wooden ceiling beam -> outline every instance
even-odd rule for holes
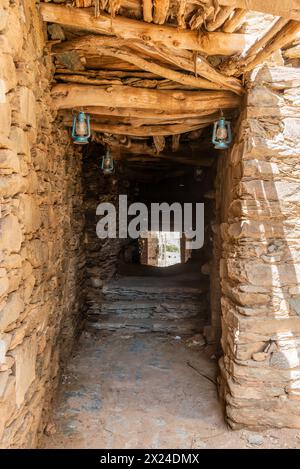
[[[238,29],[243,23],[248,12],[248,10],[240,8],[236,9],[233,15],[225,21],[222,28],[223,32],[229,33],[233,33],[237,31]]]
[[[236,0],[218,0],[219,4],[223,6],[228,6],[236,8],[241,8],[269,14],[295,20],[300,21],[300,6],[298,0]],[[205,4],[211,0],[203,0]]]
[[[207,55],[224,55],[228,56],[241,53],[244,49],[246,44],[246,36],[242,34],[226,34],[222,32],[200,33],[196,31],[186,30],[181,30],[169,25],[157,25],[127,18],[119,16],[113,18],[106,14],[101,14],[96,18],[93,12],[86,9],[78,9],[50,3],[44,3],[40,5],[40,11],[43,21],[60,24],[93,32],[99,34],[115,35],[120,38],[143,41],[149,44],[158,42],[170,47],[181,49],[195,50],[203,53]]]
[[[275,16],[279,16],[300,21],[300,6],[298,0],[218,0],[218,5],[228,7],[246,9],[269,14]],[[136,14],[140,14],[141,10],[141,4],[140,0],[120,0],[120,7],[131,10]],[[194,0],[186,0],[186,5],[191,7],[195,6],[198,2]],[[212,0],[201,0],[201,5],[209,5]],[[152,3],[152,0],[142,0],[147,2]]]
[[[113,57],[133,64],[139,68],[170,80],[193,88],[206,89],[228,89],[238,94],[242,94],[244,90],[240,81],[235,78],[229,77],[216,70],[202,57],[193,57],[192,53],[188,51],[181,51],[181,54],[175,54],[174,50],[169,50],[161,46],[154,49],[144,44],[138,43],[132,45],[126,41],[93,35],[88,35],[77,39],[63,43],[53,47],[53,54],[59,54],[68,51],[74,53],[74,49],[82,51],[86,54],[93,52]],[[193,75],[188,75],[151,61],[146,60],[139,54],[145,54],[182,69],[200,75],[201,79]],[[134,49],[130,51],[123,48],[128,45]]]
[[[114,107],[96,106],[84,106],[84,111],[92,115],[99,116],[124,117],[129,118],[146,119],[144,120],[151,119],[164,120],[189,119],[196,119],[205,116],[212,115],[218,112],[220,110],[218,108],[201,111],[195,113],[189,112],[172,113],[167,110],[147,109],[125,108]],[[60,112],[64,114],[65,110]],[[78,110],[79,112],[80,108],[79,106]]]
[[[238,76],[253,69],[258,65],[268,60],[271,56],[274,53],[293,41],[293,40],[297,35],[300,30],[300,22],[291,20],[289,21],[283,18],[279,18],[267,32],[260,39],[256,41],[243,58],[232,60],[222,66],[222,71],[229,75],[234,75]]]
[[[233,7],[227,6],[229,7],[224,7],[220,9],[215,18],[212,19],[206,22],[206,29],[209,31],[214,31],[220,28],[231,15],[234,11],[234,7]]]
[[[203,124],[190,124],[186,123],[178,124],[156,125],[145,125],[138,127],[134,125],[118,124],[107,124],[96,121],[91,120],[91,130],[98,133],[106,133],[114,135],[125,135],[133,137],[146,137],[165,136],[181,134],[190,132],[195,130],[200,129],[210,124],[209,123]],[[67,120],[64,124],[68,127],[72,126],[72,120]]]
[[[153,21],[153,5],[152,0],[143,0],[143,18],[145,22],[149,22],[149,23]]]
[[[136,88],[128,86],[110,86],[105,89],[95,86],[68,84],[58,84],[53,86],[52,91],[53,104],[58,109],[71,109],[82,106],[105,106],[110,107],[153,109],[163,110],[167,109],[170,112],[189,112],[194,113],[198,111],[202,111],[214,109],[226,109],[239,107],[240,103],[240,97],[228,91],[176,91],[156,90],[140,88]]]
[[[166,22],[170,5],[170,0],[154,0],[154,8],[153,19],[154,23],[159,24],[163,24]]]

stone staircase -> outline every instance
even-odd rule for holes
[[[202,331],[208,311],[207,285],[196,282],[192,283],[179,278],[175,279],[169,279],[150,277],[122,277],[102,286],[101,301],[95,298],[90,304],[88,316],[88,326],[96,329],[110,331],[114,331],[122,329],[134,332],[163,332],[181,335]]]

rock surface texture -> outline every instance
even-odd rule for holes
[[[300,70],[286,67],[274,67],[266,65],[252,72],[248,80],[247,102],[240,119],[236,140],[229,155],[220,162],[220,169],[224,183],[219,195],[221,216],[222,257],[221,262],[222,296],[222,344],[224,355],[220,362],[221,370],[221,389],[226,402],[227,418],[232,427],[249,426],[300,427],[300,365],[299,361],[300,325],[299,203],[300,199],[299,144],[299,97]]]
[[[70,146],[68,133],[55,120],[55,115],[51,108],[50,87],[53,70],[51,57],[47,53],[42,23],[39,17],[34,0],[14,1],[2,0],[0,7],[0,198],[1,206],[0,227],[0,448],[26,448],[35,446],[47,420],[49,405],[57,383],[60,360],[69,350],[80,319],[80,290],[76,287],[81,277],[83,261],[81,237],[83,218],[80,212],[82,207],[80,178],[81,164],[80,154]]]

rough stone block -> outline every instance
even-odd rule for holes
[[[25,195],[27,194],[23,194],[19,196],[20,203],[19,207],[20,221],[24,224],[24,233],[31,233],[36,231],[40,227],[41,221],[41,216],[39,206],[36,200],[33,196]]]
[[[1,249],[6,250],[10,252],[20,252],[21,244],[23,239],[21,227],[16,216],[14,215],[9,215],[0,220],[0,245]]]
[[[0,336],[0,364],[2,364],[5,362],[7,351],[9,347],[12,338],[11,334],[3,333]],[[0,314],[1,316],[1,312]]]
[[[40,266],[45,262],[47,261],[48,257],[48,248],[47,244],[38,239],[35,239],[27,243],[27,258],[32,265],[32,266],[36,268]]]
[[[17,85],[16,69],[15,66],[12,56],[8,54],[1,54],[0,52],[0,78],[2,78],[3,79],[5,83],[6,93],[10,91],[16,87]]]
[[[36,128],[36,101],[33,92],[28,88],[24,86],[19,87],[14,95],[12,102],[13,116],[13,122],[18,126],[24,127],[28,126],[31,127]]]
[[[21,192],[25,192],[29,184],[30,181],[18,174],[11,174],[13,175],[1,176],[0,177],[0,195],[4,197],[11,197]]]
[[[10,132],[11,122],[11,108],[10,104],[7,100],[5,103],[0,103],[0,147],[2,147],[2,141],[3,139],[8,137]]]
[[[25,395],[29,388],[31,384],[34,380],[36,375],[35,371],[37,350],[37,344],[36,335],[33,335],[29,338],[25,339],[23,343],[13,350],[11,353],[15,360],[16,376],[16,402],[19,408],[24,401]]]
[[[15,172],[16,173],[20,171],[20,162],[15,152],[12,151],[7,149],[0,149],[0,170],[4,168],[7,172],[11,173]]]
[[[19,292],[14,292],[9,295],[7,300],[4,306],[0,312],[0,330],[4,331],[9,325],[17,320],[24,309],[24,303],[20,296]]]
[[[29,137],[28,132],[25,131],[19,127],[13,126],[12,125],[10,132],[10,139],[12,142],[14,151],[18,154],[20,155],[24,155],[24,159],[27,163],[31,161],[31,155]]]

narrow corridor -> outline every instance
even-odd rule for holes
[[[214,382],[216,377],[216,362],[188,347],[186,341],[165,335],[149,333],[132,334],[123,331],[115,333],[89,332],[84,333],[63,378],[63,382],[54,416],[55,427],[57,431],[53,436],[45,438],[44,447],[52,448],[188,448],[205,446],[202,438],[212,437],[226,430]]]

